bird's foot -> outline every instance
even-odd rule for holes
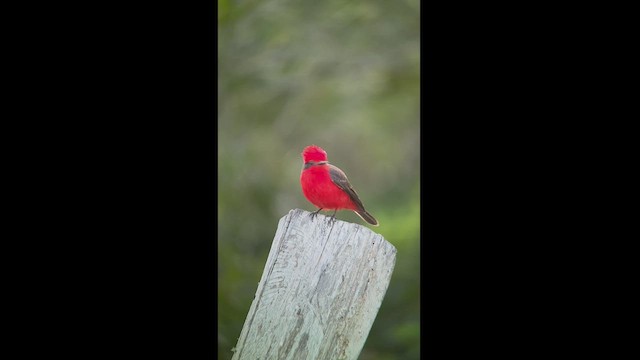
[[[322,209],[321,207],[320,209],[319,209],[316,211],[311,213],[310,216],[313,220],[315,218]]]
[[[334,211],[334,212],[330,218],[329,216],[329,222],[331,223],[335,223],[337,221],[336,216],[337,209],[335,210]]]

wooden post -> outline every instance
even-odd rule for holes
[[[396,249],[380,235],[361,225],[337,220],[332,222],[328,216],[319,215],[312,219],[309,212],[295,208],[280,220],[263,273],[236,346],[232,360],[356,359],[361,351],[388,287],[395,263]]]

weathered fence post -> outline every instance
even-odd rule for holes
[[[328,216],[320,215],[312,219],[309,212],[295,208],[280,220],[263,273],[236,346],[232,360],[357,359],[368,335],[389,284],[395,263],[396,249],[380,235],[361,225],[339,221],[331,222]]]

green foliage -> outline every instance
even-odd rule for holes
[[[298,2],[289,0],[245,1],[220,0],[218,37],[219,215],[219,340],[219,358],[230,359],[258,284],[279,219],[293,208],[315,210],[304,198],[300,189],[301,151],[306,145],[315,144],[325,148],[331,162],[344,170],[369,211],[378,219],[381,225],[374,229],[398,248],[396,267],[389,288],[362,353],[361,359],[419,359],[419,353],[419,85],[419,1],[349,1]],[[350,211],[338,212],[338,219],[362,224],[362,220]]]

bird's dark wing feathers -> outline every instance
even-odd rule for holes
[[[357,194],[350,184],[345,173],[338,168],[328,163],[329,169],[330,177],[333,183],[335,184],[349,195],[350,199],[361,209],[364,210],[364,207]]]

